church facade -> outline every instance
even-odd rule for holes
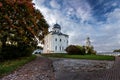
[[[54,25],[51,32],[49,32],[49,34],[45,36],[44,41],[43,53],[66,53],[66,51],[65,50],[68,45],[68,40],[69,36],[65,34],[64,35],[61,31],[61,26],[60,25],[56,23],[55,25],[54,23]]]

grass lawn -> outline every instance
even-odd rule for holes
[[[14,60],[6,61],[2,63],[0,63],[0,77],[4,76],[5,75],[10,73],[19,68],[25,64],[31,61],[37,57],[34,55],[33,55],[29,57],[25,57],[18,59]]]
[[[61,54],[42,54],[42,56],[49,57],[62,58],[67,58],[78,59],[82,59],[95,60],[115,60],[115,57],[113,56],[99,55],[75,55]]]

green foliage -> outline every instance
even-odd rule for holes
[[[77,49],[78,47],[80,51],[80,53],[78,54],[85,55],[85,46],[80,46],[76,45]]]
[[[112,52],[120,52],[120,49],[117,49]]]
[[[115,60],[115,57],[113,56],[99,55],[72,55],[66,54],[60,53],[62,54],[58,53],[60,54],[54,53],[56,54],[42,54],[42,56],[50,57],[61,58],[65,58],[78,59],[82,59],[95,60]]]
[[[0,32],[2,43],[3,41],[5,42],[9,37],[10,41],[18,41],[16,42],[20,41],[21,43],[21,41],[32,45],[33,42],[34,44],[34,39],[32,39],[36,37],[34,36],[41,38],[39,39],[43,39],[44,35],[46,35],[48,31],[48,27],[49,27],[43,16],[40,12],[40,11],[35,9],[33,6],[32,0],[11,0],[13,1],[7,0],[0,0],[0,2],[2,5],[0,8],[0,24],[1,28],[0,30],[1,34]],[[40,32],[41,34],[41,35],[39,34]]]
[[[88,55],[92,54],[96,54],[96,51],[94,51],[93,47],[82,46],[76,45],[71,45],[66,48],[66,52],[69,54],[76,55],[76,54],[83,55],[90,54]]]
[[[43,40],[44,36],[48,33],[48,29],[49,25],[48,25],[40,11],[34,8],[32,1],[33,0],[0,0],[0,41],[1,53],[0,58],[5,58],[5,56],[9,58],[11,59],[11,56],[15,55],[21,55],[24,54],[24,56],[29,55],[32,53],[29,54],[28,51],[30,51],[31,46],[32,47],[36,47],[37,43],[36,37],[40,39],[41,40]],[[19,51],[21,51],[21,53],[19,54]],[[9,50],[10,51],[5,51],[5,50]],[[3,54],[4,56],[2,56]],[[40,33],[42,34],[39,34]]]
[[[93,47],[90,47],[86,46],[86,54],[90,54],[88,55],[92,54],[96,55],[96,52]]]
[[[66,50],[68,53],[69,54],[74,53],[75,54],[79,54],[80,50],[79,48],[73,45],[71,45],[67,47]]]
[[[14,71],[15,70],[19,68],[21,66],[22,66],[27,63],[35,59],[36,57],[37,56],[33,55],[29,57],[25,57],[14,60],[6,61],[1,63],[0,66],[0,77],[2,77],[2,76]]]
[[[76,45],[71,45],[67,47],[66,50],[68,53],[69,54],[73,54],[73,55],[77,54],[81,55],[90,54],[96,54],[96,53],[93,48],[93,47],[80,46]]]
[[[8,59],[6,60],[10,59],[17,58],[21,55],[17,52],[20,52],[16,50],[18,50],[16,46],[7,46],[2,49],[2,53],[0,53],[0,55],[2,59],[0,59],[1,60]]]
[[[78,46],[74,45],[71,45],[67,47],[66,50],[68,53],[68,54],[77,55],[75,54],[84,55],[85,53],[85,47],[83,47],[76,45]]]
[[[28,47],[24,45],[20,46],[22,45],[19,46],[9,45],[3,48],[1,53],[0,54],[1,58],[0,56],[0,61],[8,60],[12,59],[16,59],[20,57],[29,56],[31,56],[33,51],[32,47]]]

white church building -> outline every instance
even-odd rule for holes
[[[52,29],[52,31],[48,32],[50,33],[46,35],[44,39],[44,42],[43,53],[66,53],[65,49],[66,49],[67,46],[68,48],[68,40],[69,36],[65,34],[61,33],[61,26],[60,25],[56,23],[56,25],[55,23]]]

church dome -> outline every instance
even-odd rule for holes
[[[60,25],[56,23],[57,24],[54,24],[53,28],[61,29],[61,26]]]

